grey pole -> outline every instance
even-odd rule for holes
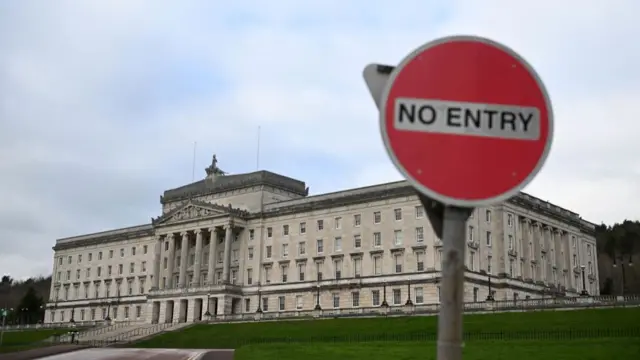
[[[472,210],[467,208],[445,206],[444,210],[442,235],[443,245],[443,263],[441,289],[441,303],[438,324],[437,360],[462,360],[463,312],[465,240],[466,222]]]

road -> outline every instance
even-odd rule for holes
[[[183,349],[143,349],[121,348],[93,348],[91,349],[86,349],[73,352],[49,356],[39,358],[39,360],[233,360],[233,350],[213,350],[199,349],[195,350]]]

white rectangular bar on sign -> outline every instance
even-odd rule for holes
[[[535,107],[522,107],[518,106],[449,101],[406,98],[398,98],[395,103],[394,116],[394,129],[408,131],[488,137],[505,139],[538,140],[540,136],[540,110]]]

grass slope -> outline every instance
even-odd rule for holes
[[[135,344],[136,347],[157,348],[237,348],[249,346],[245,351],[251,352],[250,348],[261,348],[258,344],[284,342],[300,343],[291,348],[324,348],[323,343],[349,343],[357,349],[360,345],[352,344],[382,340],[390,341],[417,340],[433,340],[437,330],[437,317],[414,317],[316,320],[305,321],[265,322],[205,325],[197,325],[181,331],[166,333]],[[540,340],[546,332],[550,338],[559,336],[554,331],[577,332],[592,332],[581,336],[567,336],[571,338],[587,337],[595,338],[609,335],[610,331],[640,328],[640,308],[620,308],[618,309],[599,309],[568,311],[552,311],[466,315],[464,319],[464,330],[471,335],[481,333],[489,336],[470,337],[470,342],[478,338],[494,339],[496,334],[508,335],[520,333],[525,335],[537,332],[533,337]],[[624,332],[615,336],[624,337]],[[386,346],[395,346],[388,342]]]
[[[69,331],[66,329],[40,329],[38,330],[12,331],[4,332],[2,344],[0,346],[0,353],[2,353],[25,350],[31,348],[42,346],[47,344],[42,344],[41,342],[57,334],[64,334]]]
[[[586,360],[635,359],[640,358],[640,339],[617,338],[609,339],[577,340],[568,342],[554,341],[482,341],[466,342],[463,351],[463,360],[537,360],[541,359]],[[356,360],[360,359],[373,360],[436,360],[436,345],[432,342],[427,343],[415,342],[402,342],[390,343],[333,344],[320,343],[316,344],[287,344],[253,345],[245,346],[236,350],[234,360],[311,360],[344,359]]]

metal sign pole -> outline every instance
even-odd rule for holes
[[[2,346],[3,340],[4,331],[6,326],[6,320],[7,314],[6,309],[3,309],[2,314],[3,314],[3,318],[2,325],[0,331],[0,346]]]
[[[444,207],[442,236],[443,248],[443,255],[440,310],[438,321],[437,360],[462,360],[463,332],[463,315],[464,271],[466,222],[471,213],[472,209],[449,206]]]

